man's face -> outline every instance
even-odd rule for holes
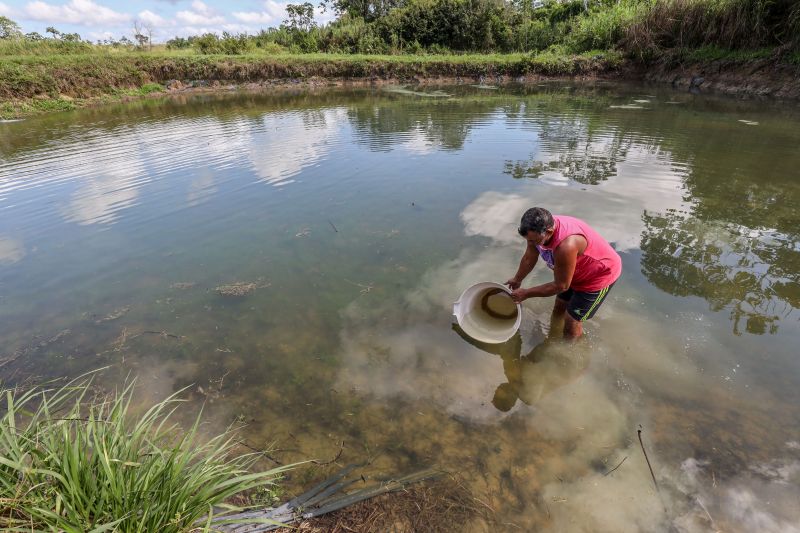
[[[551,238],[554,231],[553,228],[550,228],[541,233],[533,231],[529,231],[525,237],[526,241],[531,244],[536,245],[542,245],[548,241]]]

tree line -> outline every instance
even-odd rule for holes
[[[255,34],[211,33],[188,37],[175,37],[165,42],[168,49],[192,49],[202,54],[232,54],[292,52],[311,53],[409,54],[462,52],[485,53],[529,52],[550,49],[571,53],[617,48],[643,59],[657,57],[663,50],[718,47],[730,50],[769,47],[790,50],[800,50],[800,2],[792,0],[414,0],[322,0],[318,7],[335,15],[334,22],[320,26],[314,19],[315,6],[309,2],[287,5],[287,17],[280,25],[262,30]],[[134,26],[133,39],[107,40],[97,43],[105,46],[152,49],[153,28],[138,22]],[[17,24],[5,17],[0,17],[0,39],[22,39],[38,41],[46,39],[35,32],[22,35]],[[83,42],[78,34],[64,34],[53,28],[47,28],[52,37],[47,41]]]

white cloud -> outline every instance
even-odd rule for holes
[[[226,18],[199,0],[194,0],[191,5],[192,10],[181,10],[176,13],[176,18],[178,22],[189,26],[198,26],[224,24]]]
[[[285,3],[281,4],[273,0],[268,0],[263,3],[264,7],[262,11],[254,12],[234,12],[233,15],[236,19],[249,24],[261,24],[265,25],[274,24],[280,24],[286,15]]]
[[[115,11],[105,6],[96,3],[91,0],[71,0],[67,3],[59,5],[51,4],[41,1],[28,2],[23,11],[25,18],[32,20],[50,23],[71,24],[90,26],[117,25],[129,22],[131,18],[129,14]]]
[[[238,20],[247,24],[253,24],[273,26],[281,24],[287,18],[286,7],[290,2],[278,2],[274,0],[266,0],[263,4],[263,9],[259,11],[241,11],[233,12],[232,16]],[[323,24],[331,21],[334,17],[331,11],[324,12],[318,6],[315,10],[315,19],[318,24]]]
[[[165,26],[170,23],[162,17],[155,13],[149,10],[144,10],[137,15],[137,19],[141,21],[142,23],[156,27],[160,27]]]
[[[96,41],[98,40],[102,41],[103,40],[110,40],[116,37],[114,33],[109,31],[96,31],[94,32],[89,32],[89,38]]]
[[[0,2],[0,15],[5,16],[12,16],[13,14],[13,9],[9,6],[4,3]]]

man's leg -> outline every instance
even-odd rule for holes
[[[568,302],[560,297],[556,297],[553,310],[551,316],[550,328],[548,334],[548,338],[555,338],[561,335],[561,333],[564,327],[564,323]]]
[[[573,317],[566,313],[563,332],[564,334],[564,338],[570,340],[577,340],[582,334],[582,322],[574,319]]]
[[[603,302],[613,284],[599,291],[587,292],[574,291],[567,305],[567,310],[564,327],[564,336],[566,339],[575,340],[582,336],[583,328],[583,322],[592,318],[599,307]]]

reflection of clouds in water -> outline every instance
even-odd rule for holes
[[[286,180],[308,166],[317,163],[329,153],[342,123],[348,120],[344,109],[327,109],[322,111],[312,111],[265,114],[263,119],[257,122],[244,118],[224,121],[206,117],[196,119],[180,118],[122,126],[109,130],[98,129],[82,131],[80,137],[63,139],[5,162],[0,167],[0,185],[5,193],[0,202],[12,196],[15,190],[29,189],[33,175],[37,187],[47,194],[46,189],[59,188],[72,182],[74,186],[67,205],[62,205],[61,210],[67,220],[81,224],[109,224],[117,220],[123,210],[136,204],[142,186],[164,174],[177,172],[188,167],[219,169],[241,166],[243,155],[261,180],[273,184],[286,184]],[[206,176],[201,176],[191,187],[187,199],[191,206],[213,194],[214,189],[205,184]]]
[[[21,242],[10,238],[0,236],[0,265],[9,265],[18,262],[25,257],[26,253],[25,249]]]
[[[187,194],[187,203],[191,208],[202,204],[208,201],[217,191],[217,187],[215,183],[214,176],[208,169],[203,169],[199,175],[190,182]]]
[[[346,110],[342,108],[329,108],[325,110],[284,113],[274,113],[265,116],[263,120],[264,131],[248,143],[247,154],[254,169],[262,181],[275,185],[285,184],[287,179],[297,174],[305,168],[318,162],[330,152],[342,125],[348,120]]]
[[[121,210],[133,206],[139,195],[139,187],[150,179],[141,179],[143,175],[142,165],[137,161],[130,161],[128,165],[121,166],[99,167],[86,169],[89,175],[81,184],[80,188],[72,194],[69,204],[63,208],[66,220],[83,225],[94,224],[107,224],[116,220]]]
[[[491,191],[482,194],[465,208],[460,215],[465,227],[465,235],[470,236],[485,236],[500,244],[506,245],[518,243],[517,255],[524,247],[524,241],[516,231],[522,214],[529,208],[535,206],[530,199],[514,194],[507,194]]]
[[[128,146],[118,149],[109,149],[109,145],[114,143],[102,138],[94,138],[86,141],[79,152],[66,153],[55,165],[53,172],[61,174],[66,178],[71,175],[78,180],[78,189],[71,194],[69,204],[63,207],[64,216],[69,221],[83,225],[92,224],[107,224],[112,222],[118,217],[121,210],[133,205],[139,195],[139,188],[150,180],[145,171],[142,155],[136,146]]]
[[[527,194],[509,194],[490,191],[483,193],[461,213],[467,235],[483,235],[503,244],[522,242],[516,231],[520,218],[526,209],[535,206],[543,207],[556,214],[575,216],[588,222],[620,252],[639,248],[644,224],[640,215],[644,210],[678,208],[684,204],[678,179],[666,163],[659,165],[648,166],[648,176],[637,175],[638,167],[621,164],[619,176],[598,186],[583,190],[571,187],[557,188],[539,186],[532,184]]]
[[[398,148],[403,149],[414,155],[426,155],[435,152],[440,144],[430,139],[423,129],[417,128],[406,134],[407,139],[400,144]]]
[[[752,464],[749,471],[742,472],[730,479],[718,481],[710,486],[708,481],[712,476],[708,463],[690,457],[683,462],[674,480],[677,496],[685,496],[684,501],[690,503],[676,521],[680,530],[689,532],[714,530],[731,531],[755,531],[767,533],[800,533],[800,507],[796,506],[800,498],[800,460],[784,458],[765,464]]]
[[[454,333],[444,326],[417,324],[397,332],[379,327],[369,330],[344,330],[342,334],[342,349],[345,360],[339,379],[341,383],[382,399],[401,398],[429,403],[450,413],[474,420],[499,419],[499,414],[490,403],[494,387],[504,380],[502,366],[497,359],[454,342]],[[350,308],[348,316],[355,312],[357,305]]]
[[[543,487],[542,496],[548,504],[552,523],[551,531],[598,533],[649,532],[666,531],[663,507],[652,485],[644,459],[635,447],[630,447],[613,455],[606,470],[609,470],[627,456],[624,464],[610,476],[603,476],[604,472],[594,472],[580,476],[576,479],[550,482]]]

